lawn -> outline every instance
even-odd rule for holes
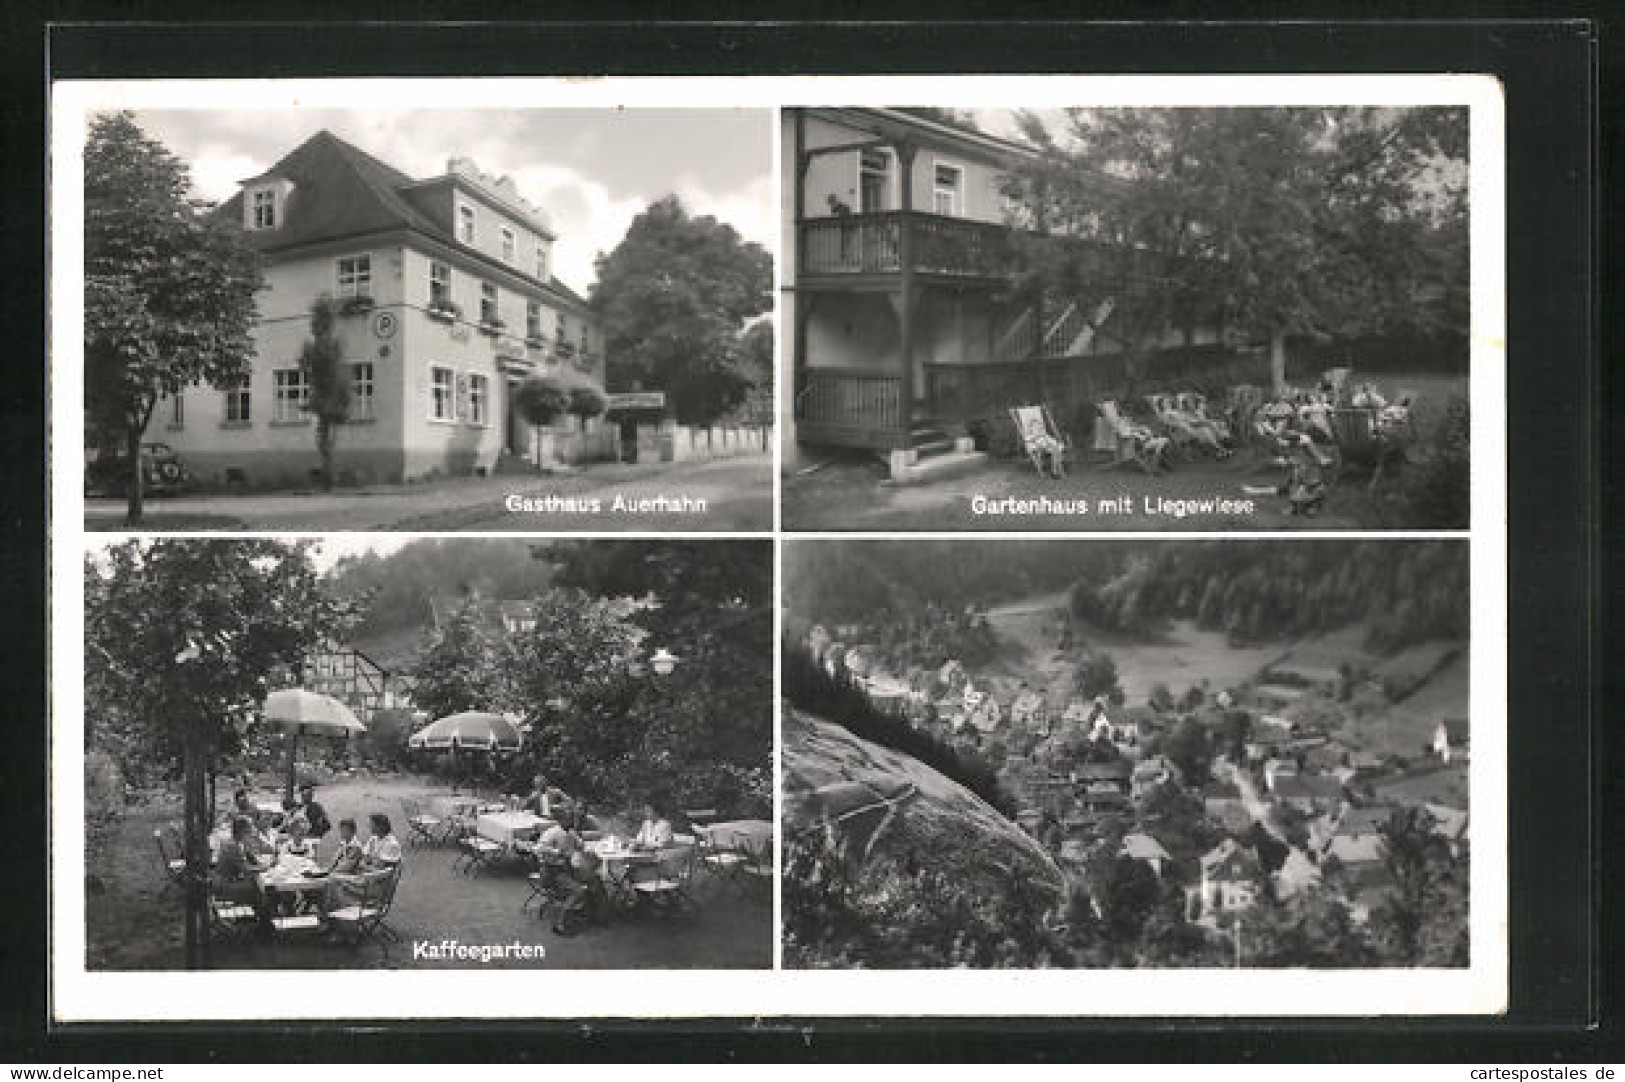
[[[571,969],[770,968],[774,954],[771,894],[764,888],[746,896],[716,883],[701,883],[694,892],[698,905],[676,917],[635,914],[561,938],[535,912],[521,913],[521,904],[529,893],[523,868],[516,863],[469,877],[452,870],[455,849],[407,846],[403,874],[389,922],[403,939],[385,954],[376,946],[352,947],[320,940],[216,944],[213,967],[230,969],[413,968],[457,968],[481,963],[412,959],[412,942],[455,939],[466,945],[525,943],[545,947],[545,961],[493,961],[492,966]],[[87,965],[88,969],[143,970],[180,968],[184,965],[179,892],[167,885],[152,835],[154,829],[179,819],[179,798],[162,797],[133,807],[114,825],[94,862],[87,888]],[[352,816],[364,825],[368,812],[389,814],[403,843],[408,835],[399,799],[448,791],[416,775],[343,779],[323,787],[317,795],[334,821]],[[331,833],[322,846],[321,858],[328,859],[336,841]]]
[[[878,459],[855,452],[818,451],[811,455],[818,467],[785,476],[782,490],[783,524],[792,530],[994,530],[998,531],[1149,530],[1259,530],[1404,528],[1407,524],[1398,484],[1392,477],[1369,489],[1365,476],[1352,472],[1331,486],[1317,515],[1292,515],[1283,496],[1250,494],[1243,488],[1278,484],[1285,472],[1251,447],[1222,461],[1204,457],[1177,460],[1171,472],[1152,476],[1133,468],[1109,468],[1092,461],[1085,450],[1064,480],[1040,477],[1025,459],[993,459],[971,472],[926,483],[892,484]],[[1415,394],[1413,417],[1418,433],[1430,432],[1452,394],[1466,394],[1467,380],[1450,375],[1383,376],[1377,381],[1385,395]],[[1041,509],[1040,500],[1063,503],[1064,514]],[[1087,504],[1087,512],[1076,512],[1078,500]]]

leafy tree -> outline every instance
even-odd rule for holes
[[[1027,269],[1017,288],[1030,294],[1115,301],[1111,317],[1101,331],[1120,340],[1130,383],[1139,377],[1143,355],[1171,328],[1183,328],[1188,344],[1197,319],[1213,321],[1269,343],[1272,383],[1284,384],[1288,335],[1351,336],[1407,326],[1425,331],[1466,325],[1466,113],[1456,108],[1157,108],[1072,109],[1059,135],[1033,113],[1020,118],[1025,133],[1041,150],[1037,161],[1013,174],[1006,190],[1023,205],[1019,219],[1042,235],[1016,238]],[[1070,237],[1074,244],[1047,243],[1044,235]]]
[[[771,256],[758,244],[742,241],[733,228],[709,216],[691,217],[675,195],[652,203],[634,222],[617,248],[596,261],[597,279],[590,302],[604,321],[610,380],[617,386],[665,391],[669,405],[680,422],[707,425],[744,402],[752,377],[742,370],[740,333],[745,322],[770,310],[772,273]]]
[[[334,454],[338,426],[348,420],[351,402],[351,383],[344,362],[344,347],[336,332],[337,305],[330,297],[322,296],[312,305],[311,320],[312,335],[302,347],[299,364],[309,386],[309,397],[305,409],[316,418],[315,439],[322,466],[323,489],[332,490],[334,483]]]
[[[250,334],[257,317],[255,294],[262,284],[258,258],[231,224],[209,219],[187,196],[190,183],[187,167],[159,143],[142,132],[128,112],[93,118],[85,151],[84,312],[85,387],[88,424],[121,440],[131,471],[126,522],[139,523],[143,512],[143,478],[139,465],[142,436],[160,399],[200,383],[226,388],[247,375],[253,350]]]
[[[1244,960],[1247,965],[1261,967],[1346,968],[1370,966],[1376,958],[1363,933],[1355,925],[1347,906],[1330,890],[1317,886],[1304,889],[1283,903],[1264,895],[1248,914],[1243,927]]]
[[[529,424],[539,429],[549,426],[567,413],[571,405],[569,393],[564,385],[552,377],[534,376],[526,379],[515,390],[514,405],[520,416]]]
[[[110,549],[85,567],[86,719],[114,714],[146,730],[148,753],[177,768],[183,777],[185,852],[188,867],[185,920],[186,961],[192,969],[207,963],[208,927],[206,901],[212,809],[207,783],[216,763],[235,751],[254,728],[257,712],[276,679],[288,679],[317,646],[344,634],[349,614],[322,589],[304,544],[287,545],[263,539],[131,541]]]
[[[1382,902],[1373,908],[1370,920],[1372,937],[1386,964],[1405,966],[1466,965],[1468,952],[1467,899],[1469,883],[1466,861],[1453,858],[1448,843],[1433,831],[1434,817],[1423,808],[1398,808],[1383,828],[1384,862],[1393,885]]]
[[[512,704],[512,664],[504,638],[490,634],[483,617],[483,603],[476,597],[469,597],[441,625],[429,634],[412,667],[414,703],[435,718],[469,710],[503,710]]]
[[[1076,693],[1083,698],[1090,699],[1122,694],[1115,662],[1110,655],[1102,652],[1093,654],[1078,664],[1073,673],[1073,686]]]
[[[1167,737],[1161,750],[1179,769],[1188,784],[1199,786],[1209,776],[1213,755],[1207,731],[1199,723],[1187,718],[1179,723]]]

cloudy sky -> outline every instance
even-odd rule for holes
[[[512,174],[523,196],[546,212],[560,237],[555,246],[555,274],[584,294],[594,279],[593,258],[618,244],[633,218],[650,202],[675,192],[693,214],[709,214],[734,226],[744,237],[772,248],[774,213],[771,173],[771,112],[758,109],[467,109],[337,110],[314,109],[146,110],[137,113],[138,124],[189,164],[198,195],[220,201],[235,193],[239,181],[261,173],[323,127],[417,179],[442,174],[449,156],[469,156],[488,175]]]

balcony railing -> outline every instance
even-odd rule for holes
[[[808,219],[801,222],[800,271],[804,275],[891,274],[902,271],[905,251],[915,272],[973,277],[1003,277],[1011,272],[1007,230],[1003,225],[917,212],[894,211]]]
[[[906,409],[902,376],[857,369],[813,369],[804,372],[796,400],[796,417],[802,436],[810,441],[853,446],[886,447],[900,445],[905,435]]]

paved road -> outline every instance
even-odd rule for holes
[[[346,492],[193,496],[148,500],[141,530],[446,531],[767,531],[773,524],[773,468],[769,455],[755,455],[702,462],[634,465],[599,464],[565,476],[467,479],[365,488]],[[122,500],[86,499],[86,530],[124,530]]]

